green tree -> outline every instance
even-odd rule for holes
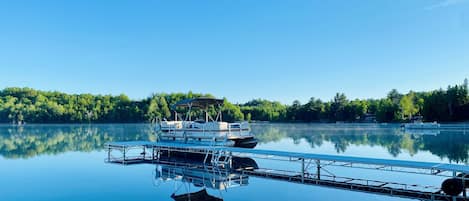
[[[225,98],[224,103],[224,105],[222,109],[223,120],[229,122],[241,121],[244,120],[244,115],[241,111],[240,107],[237,105],[236,105],[229,103]]]
[[[148,108],[146,112],[145,117],[146,120],[151,122],[156,120],[157,119],[162,117],[161,112],[160,114],[160,109],[156,100],[157,99],[152,98],[149,103]]]
[[[346,120],[346,112],[345,107],[347,106],[348,102],[347,98],[346,98],[345,94],[341,93],[336,93],[336,94],[331,105],[331,119],[335,121],[342,121]]]
[[[399,104],[401,109],[402,119],[411,119],[413,115],[417,113],[418,111],[418,109],[414,103],[414,95],[411,91],[409,94],[403,96],[400,101]]]

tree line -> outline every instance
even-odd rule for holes
[[[468,83],[467,78],[463,84],[427,92],[416,92],[400,93],[396,90],[390,91],[386,97],[379,99],[358,99],[350,100],[342,93],[337,93],[331,101],[324,101],[314,98],[303,104],[295,100],[290,106],[279,102],[260,99],[255,99],[243,104],[234,104],[225,99],[225,103],[222,109],[224,121],[239,121],[244,120],[253,121],[292,122],[406,122],[417,116],[421,117],[426,121],[434,121],[445,122],[469,120],[469,106]],[[169,108],[176,102],[187,98],[204,97],[214,97],[210,94],[192,93],[158,93],[142,100],[132,100],[123,94],[117,96],[107,95],[77,94],[69,94],[57,92],[35,90],[30,88],[18,88],[14,87],[0,90],[0,123],[124,123],[147,122],[159,118],[173,119],[174,115]]]

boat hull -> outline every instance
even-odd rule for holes
[[[160,141],[178,143],[188,144],[192,144],[210,146],[225,146],[229,147],[250,148],[254,148],[258,144],[258,140],[256,138],[252,137],[237,138],[225,140],[214,140],[216,141],[208,140],[190,140],[178,138],[167,137],[163,137]]]
[[[234,147],[247,148],[253,148],[257,145],[258,141],[253,137],[247,137],[249,138],[244,138],[235,140]]]
[[[210,154],[207,156],[204,154],[193,153],[181,152],[171,152],[169,155],[167,151],[162,151],[160,159],[160,162],[165,163],[176,163],[181,165],[188,164],[194,166],[198,166],[196,165],[202,166],[210,164],[211,158],[214,155]],[[232,159],[232,167],[230,168],[237,169],[258,169],[258,164],[254,159],[246,157],[236,157],[235,155]],[[223,156],[222,158],[219,160],[223,160]],[[207,160],[204,159],[207,157]]]

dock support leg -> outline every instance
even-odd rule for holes
[[[467,182],[466,177],[467,175],[466,174],[462,174],[461,176],[463,188],[463,190],[462,194],[465,199],[466,199],[467,195],[467,191],[466,187],[467,189],[466,182]]]
[[[112,161],[111,160],[111,149],[112,148],[108,147],[108,162]]]
[[[126,148],[124,148],[123,151],[123,159],[122,163],[125,164],[126,158]]]
[[[157,154],[156,152],[157,161],[159,162],[160,161],[161,153],[160,149],[159,148],[156,150]]]
[[[229,165],[229,169],[232,169],[233,165],[232,167],[232,152],[229,152],[229,159],[228,163]]]
[[[320,160],[316,160],[317,168],[317,179],[320,180],[320,173],[321,175],[320,170],[321,168],[320,164]]]
[[[301,158],[302,167],[301,168],[301,180],[303,184],[304,182],[305,168],[305,159],[303,158]]]

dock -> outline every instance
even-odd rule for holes
[[[308,185],[312,185],[378,194],[406,198],[425,200],[467,200],[465,186],[468,181],[465,176],[469,174],[469,166],[455,164],[379,159],[359,157],[329,155],[268,150],[239,148],[231,147],[211,146],[165,142],[133,141],[127,142],[114,142],[106,143],[107,155],[106,162],[126,165],[146,163],[153,164],[163,163],[162,159],[169,158],[173,155],[188,154],[200,155],[204,165],[213,167],[222,168],[239,174],[268,179],[278,180]],[[372,170],[426,175],[430,176],[441,177],[441,180],[460,178],[464,190],[454,195],[444,194],[440,186],[434,186],[418,184],[410,184],[391,181],[382,181],[378,178],[372,179],[341,177],[330,172],[327,168],[332,166],[350,168],[368,169]],[[243,157],[282,161],[288,163],[295,163],[299,166],[296,170],[276,168],[232,168],[233,157]],[[198,168],[197,166],[186,164],[188,168]],[[115,156],[116,151],[119,155]]]

